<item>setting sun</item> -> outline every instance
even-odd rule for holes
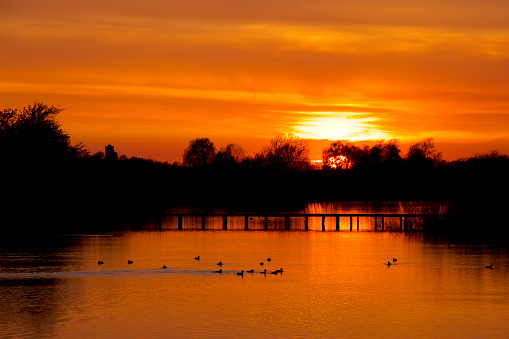
[[[357,141],[364,140],[389,139],[393,137],[390,134],[379,129],[376,124],[377,118],[367,113],[337,112],[298,112],[304,115],[301,121],[295,127],[295,133],[303,138],[316,139],[343,140]]]

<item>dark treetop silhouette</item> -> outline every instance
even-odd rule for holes
[[[193,139],[184,153],[184,166],[124,156],[106,158],[101,152],[91,156],[82,144],[72,145],[69,136],[57,122],[56,117],[62,109],[40,103],[19,110],[5,109],[0,111],[0,144],[1,174],[4,181],[3,192],[9,201],[1,206],[0,215],[2,231],[16,231],[63,232],[94,231],[142,222],[145,216],[158,210],[174,206],[220,207],[224,209],[261,211],[300,209],[308,201],[373,200],[435,200],[451,202],[447,225],[434,223],[433,231],[465,232],[468,226],[481,222],[490,226],[489,231],[500,230],[498,222],[507,204],[509,157],[495,151],[448,163],[441,160],[441,153],[436,150],[433,139],[426,139],[412,146],[406,156],[402,156],[396,140],[379,141],[373,146],[358,147],[345,141],[336,141],[323,151],[324,169],[315,169],[309,166],[308,157],[309,149],[306,141],[292,134],[278,135],[254,157],[247,157],[240,145],[230,144],[217,151],[210,138]],[[490,215],[481,213],[490,210]]]

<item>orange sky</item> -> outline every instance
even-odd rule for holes
[[[209,137],[218,148],[232,142],[240,144],[252,155],[277,134],[291,132],[306,138],[363,140],[397,137],[403,146],[426,137],[434,137],[445,158],[450,160],[496,149],[509,154],[509,1],[505,0],[351,1],[317,0],[313,1],[165,0],[72,0],[0,0],[0,108],[19,108],[38,101],[65,108],[58,119],[75,143],[82,141],[92,152],[103,151],[106,144],[113,144],[118,153],[166,161],[181,161],[184,149],[193,138]],[[329,141],[311,142],[313,158],[320,158],[321,150]]]

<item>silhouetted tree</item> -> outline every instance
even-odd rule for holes
[[[363,152],[360,148],[348,142],[342,141],[337,141],[332,143],[328,148],[324,148],[322,151],[323,169],[347,169],[358,166],[360,160]]]
[[[278,135],[270,141],[270,145],[265,147],[257,157],[267,166],[272,168],[289,169],[306,169],[309,165],[309,149],[308,142],[304,139],[297,136],[292,133],[287,134],[280,134]]]
[[[219,150],[214,159],[214,165],[221,167],[231,167],[236,166],[240,164],[245,160],[246,156],[246,151],[239,145],[231,143],[224,147]]]
[[[435,166],[439,165],[442,161],[442,152],[438,152],[435,146],[433,138],[426,138],[410,147],[406,157],[406,162],[413,166],[426,166],[427,163],[429,167],[430,166]]]
[[[61,128],[61,125],[57,123],[56,116],[63,110],[57,107],[35,102],[34,105],[30,105],[21,109],[22,110],[8,108],[0,110],[0,153],[2,157],[31,160],[54,160],[85,157],[89,153],[82,144],[72,145],[69,134]]]
[[[183,157],[183,165],[190,167],[202,167],[210,165],[213,163],[216,152],[214,145],[208,138],[198,138],[190,141],[189,146],[185,149]]]

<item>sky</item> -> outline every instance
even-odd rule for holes
[[[253,155],[279,133],[293,133],[310,140],[311,158],[321,159],[321,149],[335,140],[348,140],[363,143],[372,140],[397,138],[402,148],[431,136],[447,161],[493,150],[509,154],[509,0],[430,0],[424,1],[252,0],[121,0],[0,0],[0,108],[22,108],[36,101],[64,108],[58,119],[75,143],[82,142],[93,153],[104,150],[104,145],[111,144],[119,154],[169,161],[182,161],[182,153],[192,139],[207,137],[219,148],[236,142]]]

